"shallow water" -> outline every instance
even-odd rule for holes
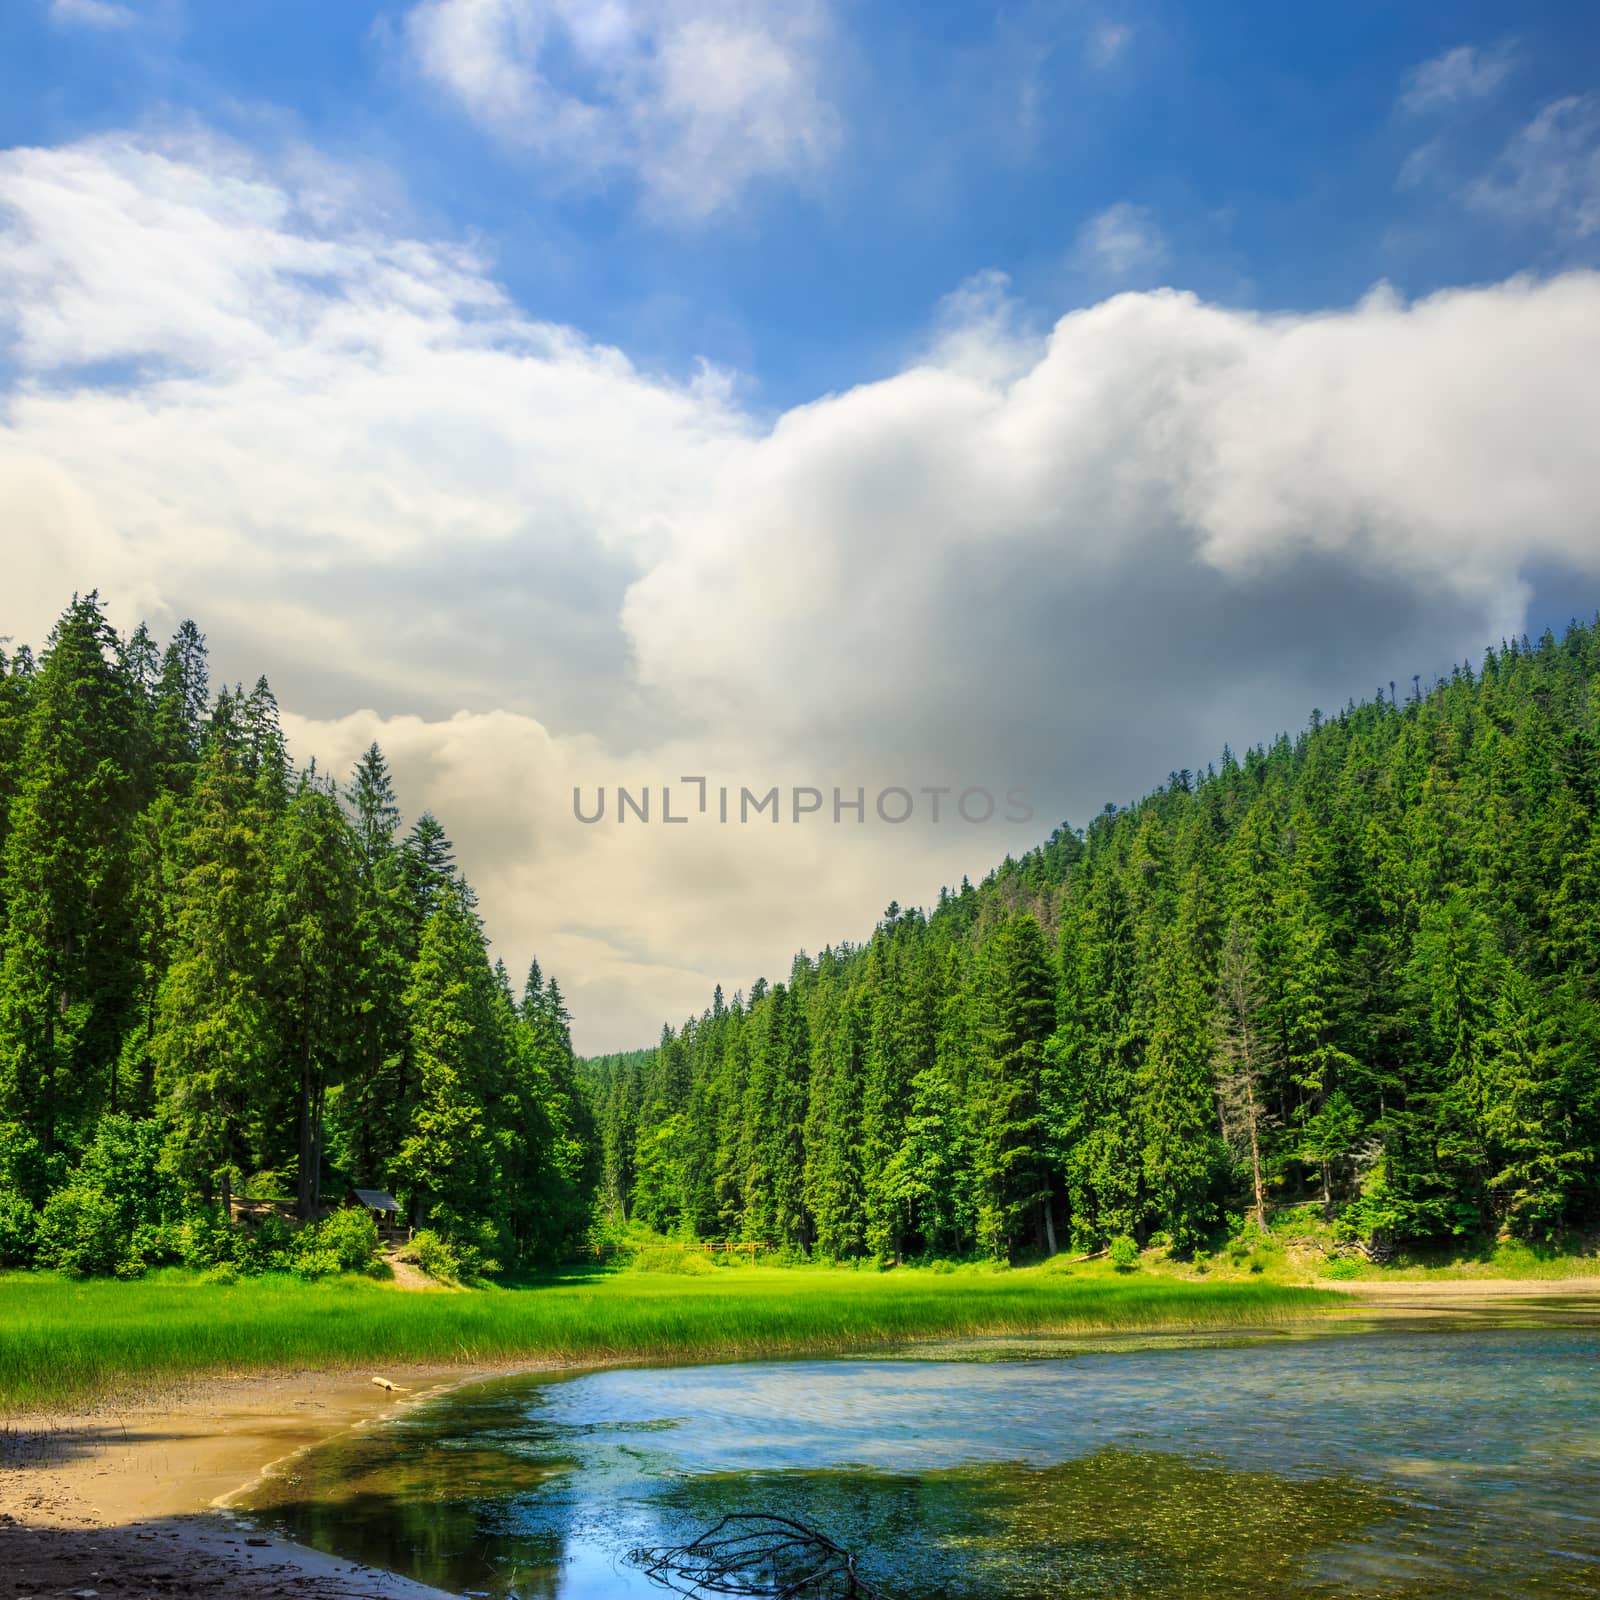
[[[943,1347],[937,1359],[849,1359],[607,1371],[480,1384],[314,1450],[254,1497],[253,1516],[307,1543],[453,1589],[563,1600],[663,1594],[626,1558],[634,1547],[685,1543],[727,1511],[778,1511],[820,1528],[862,1557],[862,1570],[896,1600],[990,1596],[1237,1600],[1291,1597],[1600,1596],[1600,1331],[1591,1326],[1378,1332],[1361,1338],[1152,1341]]]

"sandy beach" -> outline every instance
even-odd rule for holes
[[[1600,1276],[1540,1279],[1482,1279],[1474,1278],[1317,1281],[1316,1288],[1346,1293],[1371,1310],[1417,1314],[1436,1312],[1469,1315],[1476,1311],[1502,1311],[1517,1301],[1600,1301]]]
[[[393,1368],[378,1374],[398,1386],[389,1391],[373,1383],[373,1371],[246,1374],[196,1380],[176,1389],[113,1400],[81,1413],[14,1417],[0,1423],[0,1591],[17,1600],[69,1597],[125,1600],[196,1595],[271,1600],[438,1600],[439,1591],[258,1534],[226,1513],[226,1503],[277,1463],[345,1429],[364,1425],[448,1388],[510,1370],[535,1370],[538,1362],[502,1368]],[[1600,1301],[1600,1277],[1539,1280],[1406,1280],[1325,1284],[1350,1294],[1352,1310],[1387,1315],[1503,1313],[1513,1301]]]
[[[98,1595],[119,1600],[192,1595],[236,1596],[273,1600],[437,1600],[437,1590],[266,1537],[225,1515],[224,1504],[278,1462],[336,1433],[387,1416],[397,1408],[493,1372],[474,1368],[389,1369],[379,1374],[399,1386],[392,1392],[372,1383],[372,1372],[296,1372],[207,1378],[164,1392],[113,1401],[81,1413],[14,1417],[0,1424],[0,1591],[18,1598]]]

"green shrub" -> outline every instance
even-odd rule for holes
[[[434,1230],[426,1229],[417,1233],[402,1254],[403,1258],[413,1260],[425,1273],[439,1281],[450,1283],[458,1282],[462,1273],[462,1263],[457,1253],[448,1240]]]
[[[112,1204],[129,1234],[141,1224],[151,1224],[177,1216],[182,1208],[179,1187],[174,1174],[164,1165],[161,1132],[155,1120],[138,1120],[119,1113],[101,1117],[93,1137],[70,1181],[70,1187],[99,1190]]]
[[[260,1225],[254,1243],[265,1251],[276,1247],[278,1259],[301,1277],[312,1278],[366,1270],[375,1259],[378,1243],[376,1225],[365,1211],[355,1208],[344,1208],[319,1221],[292,1232],[281,1218],[269,1217]]]
[[[139,1224],[133,1231],[130,1252],[146,1265],[167,1265],[181,1263],[184,1257],[184,1228],[180,1221]]]
[[[184,1220],[180,1230],[179,1247],[184,1266],[203,1272],[224,1264],[235,1265],[241,1246],[240,1232],[223,1219],[218,1210],[193,1213]]]
[[[36,1139],[20,1124],[12,1122],[0,1123],[0,1193],[29,1200],[36,1206],[42,1203],[51,1187],[49,1165]]]
[[[378,1253],[378,1237],[376,1224],[364,1210],[352,1207],[336,1211],[315,1226],[321,1247],[332,1253],[338,1262],[339,1270],[354,1272],[364,1270]]]
[[[262,1261],[263,1268],[285,1261],[292,1255],[298,1235],[295,1228],[288,1219],[274,1212],[263,1216],[255,1225],[250,1234],[250,1242]]]
[[[113,1273],[130,1255],[130,1239],[123,1226],[116,1206],[100,1189],[67,1187],[51,1195],[38,1219],[37,1258],[42,1266],[81,1275]]]
[[[174,1178],[162,1165],[160,1132],[155,1122],[110,1114],[99,1121],[94,1138],[63,1185],[47,1198],[34,1226],[33,1244],[39,1265],[80,1275],[107,1274],[136,1277],[150,1259],[172,1259],[176,1252],[167,1247],[163,1230],[177,1213],[180,1198]],[[12,1125],[0,1130],[0,1163],[23,1174],[37,1166],[28,1140],[18,1138]],[[13,1204],[5,1205],[5,1223],[0,1225],[0,1261],[5,1251],[22,1249],[27,1220]]]
[[[1333,1260],[1323,1269],[1322,1277],[1338,1280],[1345,1280],[1357,1278],[1361,1271],[1360,1264],[1352,1257],[1341,1257]]]
[[[20,1192],[0,1192],[0,1267],[17,1267],[29,1265],[33,1260],[38,1227],[38,1215],[34,1207]]]
[[[1130,1272],[1137,1268],[1139,1260],[1139,1249],[1137,1243],[1131,1236],[1121,1235],[1112,1240],[1109,1250],[1109,1258],[1112,1265],[1118,1272]]]
[[[502,1270],[495,1254],[498,1238],[494,1224],[484,1221],[476,1222],[454,1215],[445,1207],[435,1209],[432,1228],[419,1231],[403,1259],[415,1260],[426,1272],[446,1282],[474,1283]],[[646,1239],[659,1239],[654,1235],[645,1234]],[[438,1270],[428,1264],[430,1260],[437,1264]]]
[[[337,1275],[341,1270],[339,1257],[333,1250],[321,1247],[314,1239],[297,1248],[290,1261],[291,1270],[299,1277],[309,1279]]]

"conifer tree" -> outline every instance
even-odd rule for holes
[[[356,1181],[366,1185],[389,1183],[416,1084],[404,996],[422,925],[408,891],[403,859],[395,837],[401,816],[387,762],[374,742],[358,761],[345,793],[355,839],[356,869],[353,969],[354,1037],[345,1080],[335,1105],[339,1140]]]
[[[1008,919],[986,946],[983,994],[985,1059],[979,1078],[983,1091],[984,1113],[977,1137],[975,1177],[980,1197],[977,1223],[980,1242],[999,1258],[1009,1256],[1032,1223],[1054,1253],[1054,1230],[1049,1203],[1049,1178],[1045,1167],[1040,1082],[1045,1045],[1052,1033],[1055,1016],[1055,988],[1040,927],[1031,915]]]
[[[26,695],[8,694],[8,719],[25,703],[23,726],[2,730],[16,748],[0,887],[6,917],[0,961],[0,1108],[24,1125],[48,1156],[55,1148],[63,1117],[85,1116],[115,1097],[111,1080],[134,980],[135,932],[128,918],[129,826],[134,807],[134,694],[118,663],[118,641],[95,594],[75,600],[54,627],[37,672],[25,679]]]
[[[275,1044],[268,1002],[270,817],[248,765],[248,754],[235,697],[224,692],[213,713],[192,802],[192,823],[182,845],[171,930],[169,964],[160,988],[153,1056],[175,1164],[187,1181],[209,1201],[219,1193],[226,1204],[237,1175],[255,1166],[251,1135],[270,1080]]]
[[[306,1220],[314,1216],[319,1205],[327,1088],[342,1074],[351,1055],[357,1020],[357,989],[360,933],[358,911],[359,873],[356,841],[332,791],[307,778],[287,807],[273,839],[268,941],[273,1000],[283,1061],[295,1082],[297,1213]]]
[[[505,1042],[495,998],[495,983],[476,918],[463,895],[446,884],[424,926],[421,943],[405,997],[418,1076],[418,1094],[395,1167],[411,1198],[414,1221],[451,1229],[473,1217],[494,1217],[498,1206],[495,1152],[485,1105],[486,1092],[503,1068]]]

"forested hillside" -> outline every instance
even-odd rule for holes
[[[602,1203],[609,1216],[697,1234],[758,1239],[837,1257],[1092,1246],[1124,1235],[1194,1247],[1227,1223],[1291,1200],[1319,1201],[1362,1237],[1427,1240],[1500,1229],[1536,1238],[1595,1221],[1600,1208],[1600,633],[1575,625],[1564,638],[1511,643],[1402,703],[1393,691],[1195,775],[1183,771],[1138,805],[1106,813],[920,912],[890,907],[867,943],[797,956],[786,979],[713,1004],[645,1054],[589,1062],[603,1151]]]
[[[520,996],[496,963],[441,824],[425,813],[408,830],[376,745],[343,784],[291,766],[267,683],[210,694],[203,636],[187,622],[164,650],[142,629],[118,638],[94,596],[73,601],[40,654],[0,652],[0,1262],[128,1271],[162,1260],[261,1262],[225,1219],[238,1194],[289,1194],[304,1219],[351,1186],[387,1187],[466,1259],[542,1260],[600,1218],[844,1258],[981,1251],[999,1255],[1164,1235],[1180,1250],[1290,1200],[1318,1201],[1358,1235],[1423,1240],[1498,1230],[1539,1238],[1600,1221],[1600,632],[1508,644],[1424,693],[1388,694],[1165,787],[913,912],[891,906],[867,942],[796,957],[786,979],[713,1004],[651,1049],[577,1065],[559,986],[534,967]]]
[[[395,1190],[412,1214],[469,1254],[512,1262],[545,1257],[588,1223],[590,1137],[559,986],[534,967],[517,998],[502,966],[492,965],[473,899],[439,821],[424,813],[405,834],[383,754],[374,744],[344,784],[291,767],[267,682],[209,695],[204,636],[187,622],[163,651],[143,628],[119,639],[93,595],[68,607],[36,662],[26,647],[0,654],[0,1261],[130,1271],[163,1259],[212,1264],[250,1255],[224,1222],[230,1196],[292,1194],[303,1219],[353,1185]]]

